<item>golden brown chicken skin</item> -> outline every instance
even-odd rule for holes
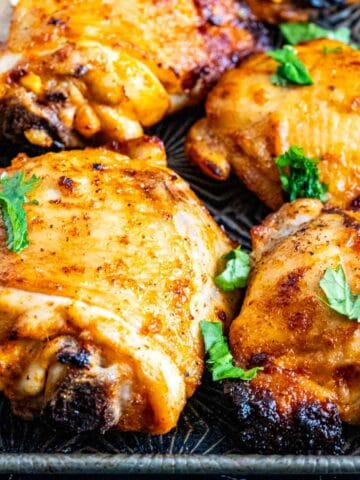
[[[358,0],[349,0],[345,1],[341,0],[246,0],[246,2],[258,20],[275,24],[283,22],[304,22],[317,16],[318,12],[329,7],[336,7],[348,4],[353,4],[358,3]]]
[[[199,165],[204,172],[216,179],[223,180],[229,176],[231,167],[249,189],[253,191],[272,209],[278,209],[284,201],[279,175],[274,159],[295,144],[303,148],[307,156],[320,158],[319,168],[321,180],[328,185],[328,200],[336,205],[345,207],[360,195],[360,155],[358,146],[360,139],[360,52],[339,42],[328,40],[317,40],[295,47],[299,57],[310,71],[314,84],[310,86],[295,86],[279,87],[271,83],[271,76],[276,70],[278,64],[265,54],[258,54],[236,69],[225,74],[209,96],[206,105],[206,117],[195,124],[190,131],[187,142],[187,151],[191,159]],[[335,49],[333,53],[324,52]]]
[[[45,148],[77,147],[106,139],[124,140],[141,136],[144,127],[151,126],[168,114],[186,105],[198,102],[222,72],[256,49],[256,37],[251,31],[257,28],[251,14],[240,9],[234,0],[136,0],[130,2],[126,0],[51,0],[44,2],[33,0],[20,0],[14,11],[9,38],[0,59],[0,143],[8,142]]]
[[[37,199],[39,205],[25,204],[30,245],[19,254],[6,250],[4,226],[0,222],[0,387],[11,401],[15,413],[24,417],[41,414],[69,429],[86,430],[116,428],[121,430],[142,431],[158,434],[166,432],[175,426],[186,401],[199,384],[203,368],[203,348],[198,324],[203,318],[231,320],[235,313],[238,295],[221,293],[213,283],[219,257],[232,248],[232,244],[185,182],[165,166],[165,154],[159,140],[146,138],[134,141],[127,148],[128,156],[103,149],[51,154],[32,159],[20,155],[6,171],[10,175],[19,170],[41,178],[41,183],[29,196],[29,200]]]
[[[276,24],[282,22],[296,21],[297,22],[306,22],[314,12],[310,5],[305,2],[300,2],[284,0],[246,0],[246,2],[256,16],[256,18],[262,21]]]
[[[303,453],[321,451],[330,453],[340,452],[342,444],[340,419],[351,424],[360,424],[360,364],[359,323],[338,313],[325,304],[326,297],[320,287],[320,281],[327,269],[342,265],[353,294],[360,294],[360,212],[324,207],[319,200],[298,200],[284,206],[276,213],[269,216],[262,225],[252,228],[253,251],[251,276],[241,313],[233,323],[230,332],[230,340],[232,351],[239,365],[264,367],[251,382],[229,382],[225,388],[238,406],[239,436],[252,450]]]

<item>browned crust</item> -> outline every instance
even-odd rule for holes
[[[344,442],[342,436],[342,425],[337,408],[333,403],[316,401],[300,402],[288,413],[282,412],[271,391],[263,388],[257,389],[250,382],[234,381],[226,381],[224,387],[225,394],[230,397],[236,408],[236,415],[239,423],[238,436],[239,441],[246,450],[257,453],[310,454],[322,453],[327,454],[339,454],[343,452]]]

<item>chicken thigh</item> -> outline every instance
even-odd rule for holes
[[[265,54],[259,54],[245,62],[238,68],[225,74],[209,96],[206,105],[207,118],[199,120],[192,128],[187,139],[187,154],[209,175],[220,180],[227,179],[231,167],[249,189],[253,191],[272,209],[278,209],[284,201],[278,170],[274,160],[294,145],[302,147],[308,157],[320,158],[319,168],[321,181],[328,185],[328,201],[345,208],[360,195],[360,51],[333,40],[317,40],[296,47],[297,54],[308,69],[313,80],[313,85],[306,86],[290,85],[282,87],[272,84],[271,75],[276,71],[277,62]]]
[[[242,10],[234,0],[134,0],[50,0],[43,2],[36,0],[19,0],[14,12],[9,38],[0,57],[0,143],[11,142],[19,146],[32,145],[46,149],[79,147],[105,139],[124,140],[141,136],[143,127],[151,126],[168,114],[184,106],[199,101],[222,72],[256,49],[258,28],[263,32],[247,9]]]
[[[324,207],[320,201],[303,199],[285,205],[276,213],[269,216],[263,224],[252,229],[253,250],[252,257],[253,264],[247,292],[241,312],[230,328],[230,341],[233,354],[240,366],[263,366],[263,370],[250,382],[229,381],[225,388],[237,405],[239,421],[239,437],[249,448],[258,451],[293,452],[297,453],[322,451],[332,453],[341,451],[341,421],[360,425],[360,327],[357,318],[351,320],[330,307],[319,283],[328,269],[337,269],[341,264],[354,299],[360,292],[360,213],[331,207]]]
[[[166,432],[175,426],[187,399],[199,385],[203,367],[203,347],[198,323],[205,318],[230,322],[234,315],[239,294],[223,294],[213,283],[219,257],[232,248],[232,244],[185,182],[165,166],[165,155],[160,140],[146,137],[127,144],[126,155],[101,149],[49,154],[31,159],[21,154],[5,172],[10,176],[19,171],[25,172],[26,177],[35,174],[42,182],[29,196],[29,202],[24,205],[28,224],[29,247],[17,254],[6,249],[4,224],[0,222],[0,387],[11,401],[15,413],[26,418],[41,414],[51,421],[77,431],[113,428],[157,434]]]

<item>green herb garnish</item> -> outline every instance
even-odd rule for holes
[[[300,198],[318,198],[323,202],[327,202],[327,194],[326,196],[327,186],[319,181],[318,159],[311,159],[305,156],[304,151],[300,146],[293,146],[283,154],[275,159],[276,164],[280,174],[280,178],[283,190],[289,194],[290,201]]]
[[[227,260],[226,266],[222,273],[215,277],[215,283],[222,291],[231,291],[237,288],[243,288],[246,286],[250,270],[250,259],[249,254],[242,250],[241,249],[241,245],[221,258]]]
[[[204,340],[205,350],[208,355],[208,359],[206,362],[207,367],[212,374],[213,381],[217,381],[229,378],[235,378],[243,380],[250,380],[254,378],[259,370],[263,370],[263,367],[257,367],[247,370],[234,366],[234,360],[229,348],[229,346],[226,338],[222,332],[222,326],[221,322],[200,321],[200,326],[201,332]]]
[[[25,195],[36,187],[40,180],[34,175],[26,181],[24,172],[15,172],[11,178],[6,172],[0,176],[0,184],[2,188],[0,191],[0,203],[1,213],[5,227],[7,239],[6,244],[8,249],[16,253],[18,253],[28,246],[28,233],[26,216],[23,204],[29,202]]]
[[[327,298],[327,302],[325,302],[330,308],[347,317],[351,320],[356,320],[360,323],[360,295],[353,294],[348,283],[342,266],[338,265],[335,269],[328,268],[320,281],[320,286]]]
[[[281,86],[286,86],[290,84],[303,85],[312,85],[313,81],[304,63],[299,59],[295,50],[292,46],[286,45],[281,49],[274,50],[268,52],[268,55],[280,63],[280,64],[275,73],[271,78],[273,84]]]
[[[351,43],[351,32],[349,28],[343,27],[336,30],[329,30],[313,23],[281,23],[280,28],[281,32],[289,44],[295,45],[301,42],[306,42],[312,40],[324,38],[337,40],[347,44]]]

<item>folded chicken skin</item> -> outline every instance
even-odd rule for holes
[[[320,287],[320,282],[327,269],[343,268],[352,295],[360,295],[360,213],[321,205],[319,200],[298,200],[284,206],[276,213],[269,216],[262,225],[252,228],[253,251],[252,256],[253,264],[247,292],[241,312],[231,326],[230,339],[232,351],[239,365],[248,367],[263,366],[263,370],[250,382],[229,381],[225,388],[236,403],[239,421],[239,437],[251,450],[270,452],[341,452],[341,420],[353,424],[360,424],[360,329],[358,321],[338,313],[327,305],[328,300]]]
[[[50,154],[31,159],[21,154],[6,171],[10,176],[18,170],[41,178],[41,184],[28,195],[30,201],[36,199],[39,204],[25,203],[30,245],[17,255],[5,247],[5,227],[0,224],[0,387],[11,401],[15,413],[26,418],[41,414],[51,421],[77,431],[98,429],[104,431],[111,427],[122,430],[143,431],[158,434],[166,432],[175,426],[186,401],[199,384],[203,368],[203,347],[198,325],[201,319],[229,321],[234,317],[238,294],[222,294],[213,282],[220,257],[232,248],[232,244],[185,182],[165,166],[165,154],[159,140],[148,137],[131,142],[124,150],[130,156],[102,149]]]
[[[206,105],[206,118],[199,120],[192,128],[187,139],[187,151],[191,159],[199,165],[205,173],[221,181],[229,176],[231,167],[249,189],[253,191],[272,209],[278,209],[285,200],[275,159],[294,145],[302,147],[308,157],[320,158],[319,168],[321,181],[328,185],[328,201],[342,207],[348,207],[360,194],[360,156],[358,147],[360,135],[360,51],[333,40],[317,40],[296,47],[298,56],[308,69],[313,80],[313,86],[290,85],[283,87],[272,84],[271,77],[276,71],[278,63],[265,54],[259,54],[246,61],[238,68],[224,75],[208,97]]]
[[[122,140],[141,136],[143,127],[153,125],[169,113],[200,100],[224,70],[235,65],[242,58],[256,49],[257,39],[253,33],[259,29],[252,15],[232,0],[172,0],[168,1],[150,0],[50,0],[42,3],[37,0],[20,0],[15,8],[9,37],[0,58],[0,143],[10,142],[22,147],[29,145],[45,148],[78,147],[107,138]]]

